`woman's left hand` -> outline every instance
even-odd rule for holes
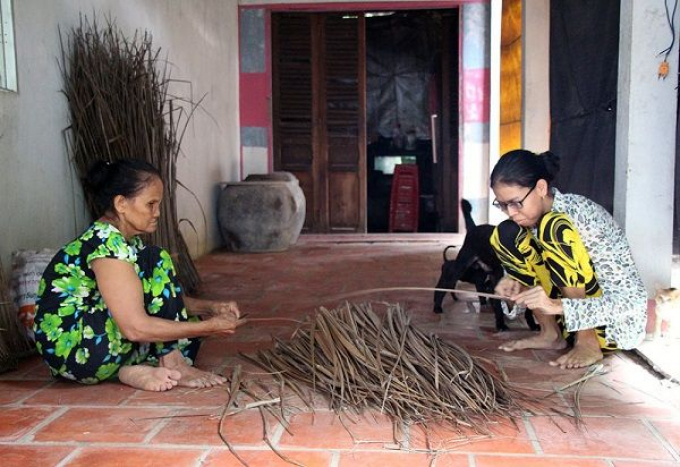
[[[235,301],[213,301],[210,306],[210,311],[213,316],[226,315],[232,314],[237,321],[240,317],[240,311]]]
[[[511,300],[534,311],[536,311],[551,315],[562,315],[562,305],[560,299],[552,299],[548,297],[544,289],[540,286],[536,286],[511,297]]]

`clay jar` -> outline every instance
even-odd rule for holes
[[[251,174],[244,181],[225,184],[218,201],[218,220],[224,244],[229,250],[237,252],[269,252],[284,251],[296,243],[304,223],[306,208],[305,196],[296,177],[288,172],[276,172],[269,174]]]

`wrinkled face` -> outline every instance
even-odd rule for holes
[[[163,194],[163,186],[162,182],[158,177],[154,176],[149,181],[147,185],[133,197],[127,198],[123,196],[118,196],[114,201],[116,211],[119,222],[118,228],[126,238],[136,235],[146,233],[153,233],[157,228],[160,215],[160,206]]]
[[[541,217],[545,212],[545,208],[543,200],[547,192],[547,183],[543,180],[539,180],[534,188],[498,183],[491,188],[495,195],[497,204],[514,222],[523,227],[532,227],[536,226]]]

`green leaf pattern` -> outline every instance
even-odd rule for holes
[[[97,287],[94,274],[90,266],[96,258],[113,258],[133,264],[142,281],[148,313],[154,316],[161,311],[166,300],[176,299],[179,288],[173,281],[175,271],[169,254],[161,249],[160,261],[154,265],[152,273],[148,279],[140,270],[137,253],[145,248],[141,239],[135,237],[129,241],[111,224],[96,221],[78,238],[64,247],[50,264],[39,284],[34,330],[36,334],[36,348],[43,357],[54,375],[88,384],[93,384],[115,377],[122,365],[142,363],[149,360],[150,346],[131,342],[123,337],[119,328],[113,320]],[[168,352],[167,343],[160,343],[161,354]],[[186,319],[186,311],[182,309],[181,315]],[[180,347],[184,348],[187,344],[183,342]]]

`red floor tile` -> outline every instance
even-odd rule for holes
[[[164,449],[148,449],[98,447],[96,448],[85,448],[69,461],[69,467],[118,467],[122,466],[129,467],[182,467],[196,465],[204,452],[200,450]]]
[[[648,392],[641,387],[636,387],[629,384],[604,378],[596,378],[586,384],[580,392],[579,398],[582,415],[596,415],[618,417],[657,419],[675,419],[680,420],[680,407],[672,405],[660,391],[659,387]],[[570,391],[567,397],[572,400],[575,396],[574,391]]]
[[[19,381],[6,380],[4,381],[0,381],[0,405],[12,404],[22,399],[29,397],[36,392],[50,383],[45,381],[27,381],[23,380]]]
[[[680,418],[673,420],[657,420],[650,422],[651,424],[675,450],[676,452],[680,454]]]
[[[222,366],[226,357],[232,355],[236,355],[240,349],[236,348],[236,341],[229,336],[225,337],[205,339],[202,343],[195,363],[200,368],[213,370],[218,369]]]
[[[76,448],[71,447],[65,447],[51,446],[47,448],[43,446],[28,446],[8,445],[0,444],[0,458],[2,465],[10,467],[12,466],[31,467],[51,467],[57,465]]]
[[[175,411],[172,417],[168,418],[166,424],[151,441],[155,444],[200,445],[225,446],[219,435],[221,409],[216,410],[185,410]],[[243,445],[264,446],[262,420],[258,410],[254,409],[225,417],[221,425],[223,435],[231,445]],[[278,423],[271,418],[268,422],[268,433],[272,436]]]
[[[466,429],[461,433],[446,428],[434,426],[426,431],[419,427],[415,427],[411,429],[410,447],[418,449],[428,448],[438,450],[453,449],[471,452],[520,453],[534,453],[534,449],[524,427],[521,418],[516,429],[509,421],[499,420],[499,425],[489,425],[490,435],[480,435]]]
[[[375,420],[370,416],[357,419],[355,423],[345,417],[345,427],[339,418],[334,412],[326,411],[318,411],[314,413],[303,413],[291,417],[290,433],[284,432],[280,442],[280,446],[291,447],[307,447],[323,449],[351,449],[356,446],[353,438],[364,449],[379,449],[385,444],[390,444],[394,442],[392,424],[386,417],[376,416]]]
[[[248,354],[255,353],[260,350],[271,348],[273,344],[267,340],[252,342],[243,342],[227,337],[207,341],[201,348],[198,357],[199,364],[202,358],[214,360],[215,362],[219,359],[221,364],[226,362],[242,353]]]
[[[533,383],[539,381],[549,381],[557,387],[561,387],[581,378],[587,370],[581,369],[575,369],[563,370],[558,367],[551,366],[547,361],[541,361],[536,359],[535,354],[544,352],[550,354],[549,359],[557,358],[562,353],[557,351],[549,351],[524,350],[500,354],[496,354],[499,362],[505,373],[512,382],[520,384]]]
[[[2,408],[0,411],[0,441],[8,441],[18,439],[28,433],[38,425],[45,419],[51,415],[54,410],[47,408],[25,407],[17,407],[15,408]]]
[[[35,354],[20,360],[18,369],[16,370],[0,374],[0,380],[36,380],[47,381],[52,380],[52,378],[47,367],[44,363],[39,355]]]
[[[108,407],[109,408],[75,408],[71,409],[49,424],[38,431],[35,435],[35,441],[59,441],[141,443],[153,427],[160,423],[159,417],[168,415],[168,410],[152,409]]]
[[[573,455],[651,460],[672,460],[672,456],[641,421],[631,419],[604,417],[588,417],[583,419],[583,423],[580,429],[571,423],[561,423],[557,426],[545,417],[531,417],[531,423],[534,428],[538,442],[545,454],[566,455]]]
[[[94,388],[88,385],[84,385],[69,381],[56,381],[51,385],[37,392],[24,402],[24,404],[43,405],[70,406],[86,405],[109,406],[119,405],[136,393],[136,390],[128,386],[123,385],[117,382],[105,382],[98,385]],[[96,391],[96,397],[92,397],[93,391]]]
[[[48,367],[41,361],[21,375],[22,379],[32,380],[36,380],[53,381],[54,379],[50,372]]]
[[[340,455],[339,467],[354,467],[358,466],[365,467],[428,467],[432,465],[432,457],[426,454],[420,453],[415,453],[403,451],[389,452],[353,451],[355,452],[342,452]],[[436,466],[441,467],[467,467],[469,463],[466,455],[455,456],[437,457]]]
[[[286,462],[271,450],[261,451],[251,451],[243,449],[238,449],[237,454],[251,467],[289,467],[294,464]],[[280,450],[281,454],[293,461],[297,462],[307,467],[330,467],[332,456],[331,452],[311,451],[302,451]],[[201,465],[203,467],[215,467],[234,466],[241,465],[231,452],[227,450],[213,450]]]
[[[604,460],[588,459],[562,458],[556,457],[519,457],[497,456],[483,456],[479,455],[475,457],[475,467],[535,467],[558,466],[581,467],[607,467],[611,464]]]
[[[654,461],[637,461],[639,460],[632,461],[628,461],[614,460],[611,464],[615,467],[667,467],[676,466],[680,464],[680,462]]]
[[[193,388],[178,387],[174,388],[170,391],[162,392],[136,391],[126,402],[125,406],[146,406],[177,407],[213,407],[217,408],[223,406],[228,400],[228,388],[225,384],[217,387],[199,389]]]

